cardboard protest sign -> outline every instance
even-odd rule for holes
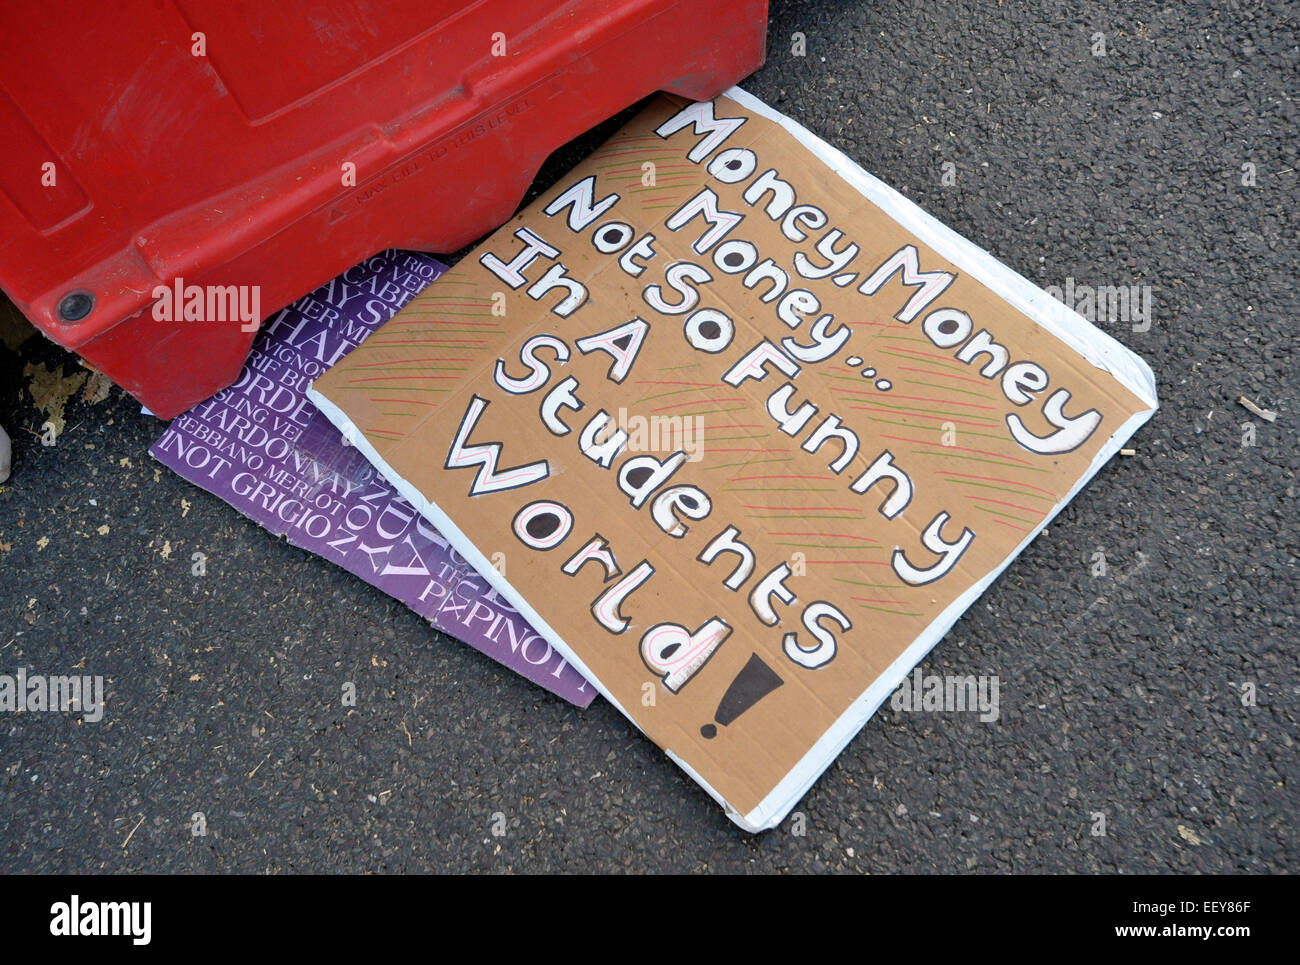
[[[485,581],[433,526],[421,517],[305,397],[306,384],[346,355],[447,268],[426,254],[385,250],[275,314],[259,334],[237,382],[174,420],[150,452],[180,475],[221,498],[275,534],[346,569],[404,603],[439,628],[576,705],[589,706],[597,691]]]
[[[735,88],[709,104],[663,97],[315,384],[308,394],[541,632],[748,830],[777,824],[891,691],[993,579],[1156,408],[1154,380],[1143,361],[798,126]],[[499,552],[506,566],[482,569]]]

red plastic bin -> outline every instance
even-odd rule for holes
[[[172,417],[236,379],[254,334],[234,322],[158,321],[153,311],[157,286],[259,286],[262,318],[376,251],[391,247],[453,252],[510,218],[545,157],[560,145],[657,89],[709,99],[762,64],[768,0],[278,0],[274,3],[215,3],[202,0],[45,1],[0,7],[0,287],[49,337],[84,357],[160,416]],[[355,165],[354,184],[345,184],[346,164]]]

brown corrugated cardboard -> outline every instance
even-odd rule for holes
[[[710,104],[663,97],[316,383],[310,396],[555,646],[750,830],[777,823],[880,703],[971,602],[1154,410],[1151,371],[1136,356],[803,130],[735,88]]]

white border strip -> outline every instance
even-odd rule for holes
[[[922,660],[970,606],[1155,411],[1158,405],[1154,375],[1148,364],[1129,349],[978,246],[953,231],[820,138],[740,88],[733,87],[721,95],[782,127],[867,199],[960,270],[979,281],[1092,364],[1108,372],[1151,408],[1133,416],[1116,430],[1069,492],[1000,565],[951,603],[821,737],[812,748],[752,812],[732,820],[751,831],[763,830],[778,824],[909,673]]]

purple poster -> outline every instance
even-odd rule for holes
[[[596,690],[536,633],[385,480],[303,395],[308,384],[353,349],[447,269],[428,255],[389,249],[354,267],[276,314],[261,330],[237,382],[174,420],[150,452],[153,456],[190,481],[215,494],[275,534],[346,569],[411,607],[435,626],[576,705],[587,707]]]

